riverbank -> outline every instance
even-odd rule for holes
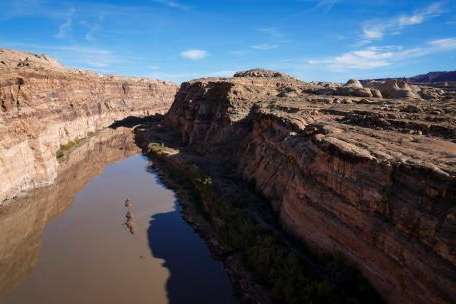
[[[175,193],[163,184],[151,162],[144,157],[135,143],[131,129],[118,128],[100,131],[65,150],[64,156],[59,159],[60,169],[55,184],[29,192],[25,195],[0,207],[0,303],[75,304],[97,302],[120,304],[129,302],[141,304],[152,303],[215,303],[232,304],[237,303],[228,277],[224,270],[221,262],[213,259],[206,244],[183,219]]]
[[[135,129],[135,140],[152,159],[159,169],[166,184],[175,190],[183,206],[184,216],[208,242],[213,253],[222,260],[234,284],[238,289],[242,303],[303,303],[307,302],[322,303],[382,303],[381,298],[354,267],[338,256],[322,255],[309,249],[290,237],[282,230],[267,201],[260,197],[246,184],[237,179],[229,164],[221,164],[181,144],[178,135],[162,126],[161,121],[157,119]]]

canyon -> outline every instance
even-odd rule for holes
[[[127,128],[108,128],[85,140],[70,150],[60,160],[57,178],[52,185],[35,189],[15,200],[10,200],[0,208],[0,303],[89,303],[93,301],[107,303],[163,303],[204,302],[206,298],[218,303],[236,303],[229,280],[220,263],[211,258],[205,243],[182,218],[173,192],[163,186],[150,161],[141,155],[131,130]],[[127,209],[125,201],[127,196],[130,201]],[[131,226],[126,223],[127,215]]]
[[[10,283],[6,276],[23,277],[33,262],[40,232],[47,219],[60,210],[34,210],[34,201],[26,200],[16,206],[14,198],[30,190],[60,183],[59,174],[69,185],[74,178],[76,188],[87,180],[86,174],[95,174],[80,169],[70,178],[65,178],[66,154],[85,142],[100,146],[91,166],[97,168],[98,157],[104,157],[104,145],[108,145],[106,158],[113,160],[131,150],[108,149],[111,141],[133,141],[147,152],[151,144],[163,150],[169,145],[175,147],[162,155],[179,168],[182,159],[198,159],[209,166],[213,181],[227,167],[234,172],[231,178],[252,188],[254,193],[267,201],[281,230],[317,255],[340,255],[369,281],[387,303],[451,303],[456,301],[456,140],[456,93],[448,88],[411,84],[403,80],[365,81],[350,80],[345,84],[322,82],[304,82],[283,73],[258,69],[240,72],[229,78],[205,78],[184,82],[180,87],[165,81],[100,75],[91,72],[67,69],[47,56],[2,49],[0,53],[0,202],[0,211],[7,215],[17,208],[24,208],[24,213],[13,211],[12,215],[36,218],[37,228],[0,222],[6,234],[0,238],[0,244],[14,248],[0,259],[6,270],[0,277],[0,292]],[[130,118],[135,138],[113,136],[106,127],[128,123]],[[21,252],[22,240],[11,244],[12,234],[32,235],[33,246]],[[25,264],[19,269],[8,269],[9,264]],[[105,134],[103,139],[91,138],[95,132]],[[155,119],[147,123],[147,118],[156,114]]]
[[[345,85],[326,83],[305,83],[284,74],[261,70],[253,70],[236,74],[231,78],[210,78],[191,81],[182,85],[170,110],[164,118],[167,126],[177,129],[183,142],[204,155],[235,166],[239,177],[253,185],[271,204],[283,228],[319,252],[340,253],[356,265],[389,303],[450,303],[455,301],[456,257],[455,253],[456,153],[456,97],[453,92],[431,87],[416,86],[394,80],[362,84],[353,79]]]
[[[177,86],[168,82],[156,80],[99,75],[93,72],[67,69],[53,59],[47,56],[5,49],[0,49],[0,202],[18,195],[22,192],[53,183],[56,178],[59,164],[56,154],[62,147],[84,138],[97,131],[107,127],[115,121],[131,116],[143,116],[166,112],[173,100]]]

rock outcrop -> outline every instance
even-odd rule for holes
[[[384,97],[389,98],[419,98],[418,91],[419,93],[419,87],[414,86],[414,88],[405,81],[391,80],[387,80],[384,82],[369,82],[365,85],[368,87],[371,87],[379,90]]]
[[[372,91],[372,90],[368,88],[364,88],[362,84],[357,80],[353,79],[351,79],[343,86],[338,88],[336,92],[337,95],[347,96],[368,97],[383,97],[376,91]]]
[[[305,83],[288,76],[254,71],[239,73],[233,78],[212,78],[196,80],[182,84],[175,101],[166,116],[166,123],[180,132],[183,141],[205,155],[235,164],[240,177],[255,185],[256,190],[269,200],[284,228],[317,251],[340,253],[354,263],[390,303],[452,303],[456,301],[456,171],[456,95],[446,91],[438,92],[431,101],[400,93],[401,98],[360,97],[356,92],[338,95],[341,85],[324,83]],[[367,88],[348,85],[344,88],[361,89]],[[397,89],[408,90],[398,85]]]
[[[21,192],[52,183],[57,175],[58,162],[55,156],[60,147],[72,141],[86,137],[90,134],[128,116],[142,116],[167,112],[173,100],[178,86],[163,81],[135,78],[125,78],[113,76],[101,76],[91,72],[66,69],[56,61],[46,56],[1,49],[0,56],[0,202]]]

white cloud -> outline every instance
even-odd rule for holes
[[[442,39],[434,40],[430,42],[431,45],[439,47],[445,49],[449,48],[450,49],[456,48],[456,38],[445,38],[447,39]]]
[[[379,39],[383,38],[384,34],[383,32],[383,28],[379,27],[364,27],[363,30],[364,38],[369,39]]]
[[[109,50],[97,48],[88,47],[84,47],[76,45],[70,45],[66,46],[57,46],[55,47],[51,46],[47,48],[54,53],[65,62],[74,62],[74,64],[80,65],[86,68],[107,68],[122,61],[119,57]]]
[[[436,2],[422,9],[417,11],[413,14],[409,15],[403,15],[388,19],[379,21],[375,20],[367,21],[362,27],[362,38],[366,40],[378,40],[382,39],[386,35],[390,35],[399,34],[404,27],[416,25],[423,23],[428,19],[440,15],[442,11],[442,5],[440,2]]]
[[[331,70],[356,69],[370,69],[390,65],[388,59],[392,57],[392,52],[383,52],[371,49],[365,49],[357,51],[348,52],[332,58],[317,60],[311,60],[307,62],[312,65],[319,64],[327,65]]]
[[[75,11],[74,7],[73,9],[72,7],[68,12],[64,21],[59,27],[58,31],[55,36],[55,38],[62,39],[66,37],[72,29],[73,22],[73,18]]]
[[[284,35],[281,31],[281,30],[276,27],[262,27],[264,28],[259,28],[258,31],[262,33],[272,37],[275,38],[280,38],[284,36]]]
[[[259,44],[251,46],[251,48],[258,50],[269,50],[274,49],[280,47],[276,44],[272,44],[264,43],[263,44]]]
[[[204,50],[194,49],[189,49],[191,50],[187,50],[180,53],[180,56],[185,59],[194,60],[198,60],[206,58],[208,56],[208,52]]]
[[[398,21],[398,25],[401,26],[415,25],[418,24],[422,23],[424,20],[424,16],[422,15],[414,15],[410,16],[405,16],[399,17]]]
[[[306,64],[315,65],[322,65],[333,71],[343,71],[349,69],[362,70],[373,69],[391,65],[411,58],[415,58],[456,49],[456,38],[445,38],[447,39],[442,39],[430,41],[423,46],[415,48],[405,49],[399,46],[370,47],[359,50],[347,52],[340,55],[328,58],[309,60]]]

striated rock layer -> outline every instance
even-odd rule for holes
[[[317,250],[324,252],[341,253],[358,266],[389,303],[456,303],[456,140],[456,96],[451,92],[435,88],[386,83],[375,87],[379,92],[364,88],[360,83],[352,81],[344,86],[328,83],[305,83],[279,73],[256,70],[236,74],[234,78],[211,78],[195,80],[182,85],[170,110],[166,116],[166,123],[180,131],[183,141],[206,155],[234,164],[243,179],[252,183],[271,203],[285,229]],[[400,89],[405,98],[384,98],[379,96],[392,96],[391,91]]]
[[[61,146],[74,140],[84,138],[90,134],[128,116],[142,116],[166,112],[173,101],[178,86],[164,81],[135,78],[124,78],[112,76],[101,76],[90,72],[66,69],[56,61],[46,56],[1,49],[0,50],[0,202],[21,192],[52,183],[57,175],[58,162],[55,155]]]

